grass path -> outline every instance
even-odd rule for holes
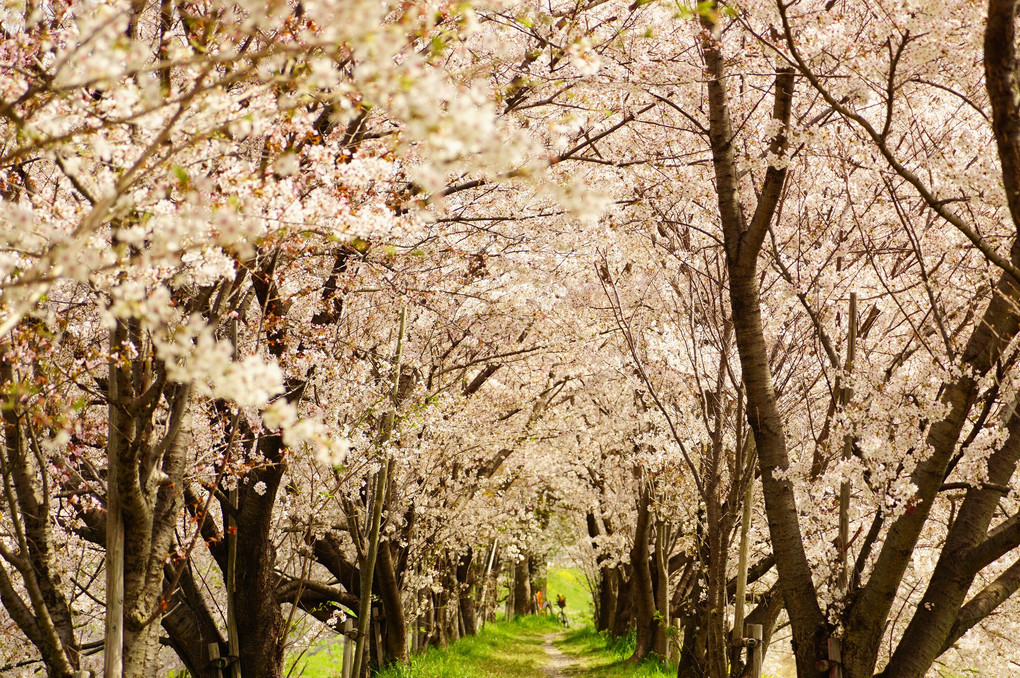
[[[476,636],[461,639],[446,649],[433,649],[413,657],[409,666],[393,666],[378,674],[375,678],[675,678],[675,672],[650,661],[637,665],[625,663],[633,650],[633,644],[625,641],[611,642],[590,627],[590,598],[578,573],[573,570],[550,570],[547,595],[554,602],[557,594],[565,595],[572,628],[566,630],[551,616],[527,616],[508,622],[491,623]],[[308,678],[336,678],[340,675],[339,652],[321,651],[307,654],[293,675]]]
[[[546,634],[542,648],[548,657],[547,664],[543,667],[548,678],[567,678],[568,672],[572,667],[574,662],[555,645],[553,641],[562,640],[562,634]]]
[[[551,617],[524,617],[514,621],[490,624],[478,635],[455,642],[446,650],[434,649],[413,658],[410,666],[390,667],[376,678],[675,678],[675,671],[650,661],[635,665],[626,662],[633,648],[628,642],[611,643],[587,626],[565,630]]]
[[[625,640],[612,641],[597,632],[590,626],[585,626],[565,632],[556,642],[556,646],[569,663],[564,672],[566,678],[676,678],[675,668],[666,667],[653,660],[647,660],[639,664],[632,664],[627,661],[633,652],[633,643]]]
[[[544,645],[547,636],[559,628],[555,621],[547,617],[524,617],[511,622],[502,622],[490,624],[476,636],[464,638],[452,644],[447,650],[434,649],[413,658],[410,666],[394,666],[379,674],[378,678],[553,678],[546,670],[550,660]],[[556,678],[565,678],[562,674]]]

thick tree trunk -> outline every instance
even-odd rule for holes
[[[599,567],[599,577],[597,589],[595,596],[595,626],[597,631],[608,631],[612,629],[617,607],[617,570],[607,564],[609,555],[601,554],[597,558],[597,563]],[[589,511],[586,516],[586,522],[589,536],[592,541],[593,548],[597,548],[597,539],[600,535],[599,521],[594,513]]]
[[[615,638],[626,637],[633,627],[634,617],[634,578],[631,573],[631,567],[622,565],[617,568],[616,580],[617,584],[617,603],[615,615],[611,627],[611,635]]]
[[[678,661],[678,678],[703,678],[707,675],[706,645],[704,635],[701,631],[701,619],[703,615],[703,609],[699,606],[698,610],[688,618],[684,628],[683,640],[680,655]]]
[[[631,553],[631,564],[634,582],[633,592],[635,613],[636,643],[634,652],[628,661],[632,663],[640,662],[653,650],[656,631],[659,625],[655,614],[656,610],[652,581],[649,542],[651,537],[650,490],[645,482],[641,481],[637,519],[635,531],[634,544]]]
[[[105,670],[108,677],[149,675],[155,668],[159,624],[163,611],[164,564],[171,545],[183,498],[180,490],[191,436],[190,386],[167,385],[165,372],[157,360],[137,359],[127,363],[111,360],[109,364],[108,399],[108,488],[110,492],[107,515],[107,621]],[[149,357],[151,349],[137,320],[118,321],[111,338],[111,351],[125,355],[132,350]],[[163,437],[159,440],[153,417],[162,396],[171,406]]]
[[[827,634],[824,615],[819,607],[810,567],[806,559],[792,483],[787,477],[777,477],[776,472],[784,473],[789,466],[783,423],[777,407],[768,361],[768,353],[763,334],[756,268],[752,262],[749,266],[731,266],[731,304],[747,399],[747,416],[754,435],[759,456],[767,516],[784,597],[793,628],[793,641],[799,676],[814,678],[822,674],[815,667],[818,647]]]
[[[544,561],[535,555],[529,556],[529,568],[531,599],[530,600],[530,614],[538,614],[536,594],[540,591],[545,591],[546,587],[546,577]]]
[[[277,576],[275,572],[276,551],[271,539],[272,515],[281,479],[285,470],[280,454],[282,443],[277,436],[266,436],[259,441],[263,458],[272,463],[249,472],[249,482],[239,486],[237,545],[235,605],[240,646],[239,658],[242,675],[246,678],[280,678],[283,672],[284,650],[284,621],[276,590]],[[259,482],[265,483],[266,488],[263,494],[257,494],[252,488]]]
[[[768,360],[768,346],[764,337],[757,272],[757,259],[785,182],[786,170],[770,166],[767,171],[758,202],[750,223],[746,219],[741,205],[725,74],[724,60],[718,39],[718,28],[706,14],[701,19],[709,34],[704,37],[704,57],[709,76],[707,84],[710,116],[710,141],[717,184],[719,212],[727,255],[731,308],[747,403],[746,414],[757,446],[770,534],[779,565],[779,575],[791,624],[799,678],[818,678],[823,674],[816,667],[818,650],[828,633],[825,617],[819,606],[811,570],[804,548],[792,482],[775,474],[784,474],[790,465],[783,421],[778,408]],[[792,70],[782,69],[777,73],[774,117],[785,126],[789,122],[794,82]],[[770,150],[775,155],[785,154],[786,140],[782,131],[772,142]]]
[[[394,662],[405,664],[409,661],[407,646],[407,630],[400,586],[395,569],[393,554],[393,542],[388,540],[380,543],[376,569],[376,587],[382,606],[385,623],[384,636],[386,640],[385,647],[386,654],[382,659],[383,664]]]
[[[9,518],[15,528],[20,556],[28,562],[21,572],[29,603],[22,601],[0,559],[0,599],[19,628],[39,650],[49,676],[66,677],[79,667],[79,646],[74,632],[72,616],[67,600],[58,584],[59,576],[55,559],[57,551],[54,545],[49,512],[50,506],[42,474],[48,473],[39,464],[34,454],[29,454],[23,428],[32,424],[22,420],[17,403],[5,397],[3,401],[4,450],[0,452],[0,470],[3,476],[4,493],[10,513]],[[9,347],[4,345],[0,347],[0,386],[17,392],[14,386],[15,376],[13,365],[4,357]]]
[[[513,612],[515,616],[522,616],[530,613],[532,596],[531,587],[531,575],[528,557],[521,557],[514,566],[514,581]]]
[[[729,555],[723,538],[728,531],[722,515],[721,499],[718,495],[718,475],[706,484],[707,497],[707,546],[705,553],[708,565],[706,595],[707,593],[707,605],[701,620],[706,648],[706,664],[707,674],[712,678],[727,678],[729,674],[727,663],[727,652],[729,645],[724,628],[727,608],[726,589],[726,567]]]
[[[617,610],[617,581],[618,573],[616,569],[611,567],[601,567],[600,572],[597,612],[595,622],[597,631],[608,631],[612,629]]]
[[[469,549],[467,553],[463,554],[458,561],[457,572],[457,581],[461,619],[465,635],[477,635],[476,620],[477,616],[474,591],[476,574],[473,565],[473,551]]]

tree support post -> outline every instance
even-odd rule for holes
[[[122,445],[116,428],[123,418],[119,409],[121,396],[119,386],[122,378],[119,367],[111,359],[109,382],[109,413],[110,429],[116,437],[114,442],[108,446],[106,523],[106,608],[104,654],[104,678],[123,678],[124,614],[124,564],[125,547],[124,523],[119,478],[121,461],[120,457]],[[119,324],[119,334],[124,334]]]
[[[490,549],[484,574],[482,578],[482,590],[480,598],[480,612],[476,616],[476,628],[478,628],[478,617],[480,614],[481,622],[481,628],[484,630],[486,613],[485,615],[489,579],[494,561],[497,547],[498,549],[498,538],[493,541]]]
[[[236,487],[228,491],[228,499],[231,510],[228,514],[226,539],[227,549],[227,571],[226,575],[227,607],[228,664],[226,674],[230,678],[241,678],[240,669],[240,644],[236,613],[236,576],[237,542],[236,510],[238,505],[238,492]]]
[[[207,650],[209,662],[216,670],[216,675],[221,676],[223,675],[223,670],[227,665],[227,660],[221,657],[220,652],[220,644],[215,642],[207,644]]]
[[[748,481],[744,495],[738,560],[737,583],[734,604],[734,624],[732,632],[733,645],[743,645],[744,635],[745,603],[748,571],[749,541],[749,529],[752,516],[753,484],[753,477]]]
[[[843,479],[840,484],[839,507],[838,545],[839,553],[839,567],[837,575],[837,583],[841,593],[846,593],[849,581],[848,565],[849,515],[850,489],[848,480]],[[857,293],[851,293],[850,298],[848,323],[849,321],[846,362],[843,378],[843,387],[840,393],[841,409],[845,416],[846,409],[852,396],[852,390],[848,383],[855,358],[858,329],[857,320]],[[852,455],[852,435],[846,434],[842,452],[842,460],[849,460]]]
[[[343,621],[343,655],[341,673],[341,678],[351,678],[354,653],[354,643],[352,638],[354,627],[352,619],[348,618]]]
[[[749,636],[748,641],[748,647],[750,652],[751,668],[751,678],[762,678],[763,649],[763,626],[760,624],[747,624],[747,628]]]

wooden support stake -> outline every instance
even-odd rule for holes
[[[732,644],[738,646],[743,644],[744,634],[745,604],[748,570],[749,544],[749,530],[752,517],[753,485],[753,476],[748,480],[744,495],[738,560],[737,585],[735,596],[734,623],[732,634]]]
[[[839,507],[839,531],[838,535],[839,563],[837,578],[837,583],[841,593],[847,590],[849,580],[848,567],[849,511],[850,488],[848,481],[844,480],[840,484]],[[840,392],[841,410],[845,413],[852,395],[852,390],[848,383],[855,358],[858,329],[857,318],[857,293],[851,293],[850,298],[848,338],[846,361],[843,380],[844,384]],[[845,461],[852,456],[852,439],[851,435],[845,435],[842,457]]]
[[[841,642],[839,638],[829,637],[827,644],[827,648],[829,664],[829,678],[842,678],[841,653]]]
[[[669,619],[670,589],[667,546],[671,536],[668,525],[662,520],[658,520],[656,526],[656,551],[655,556],[656,578],[659,584],[657,594],[656,607],[664,624]],[[655,651],[661,657],[668,655],[669,647],[669,638],[664,627],[657,631],[656,638],[657,644]]]
[[[681,617],[677,617],[673,619],[673,627],[675,630],[675,635],[669,644],[668,660],[672,662],[678,662],[681,648],[683,629]]]
[[[505,621],[512,621],[512,613],[514,601],[514,591],[515,587],[512,579],[508,586],[508,591],[505,608]],[[498,581],[497,583],[497,592],[498,590]]]
[[[753,643],[751,650],[751,668],[752,666],[751,678],[762,678],[763,642],[763,626],[760,624],[748,624],[746,625],[749,636]]]
[[[479,628],[479,623],[478,618],[480,615],[480,628],[484,629],[486,618],[486,613],[485,615],[487,594],[489,586],[489,579],[495,556],[498,545],[498,538],[493,541],[490,549],[486,567],[482,579],[482,590],[479,607],[481,612],[476,615],[476,629]]]
[[[121,461],[120,457],[123,440],[121,432],[124,415],[120,412],[121,399],[130,394],[120,394],[121,370],[111,359],[109,380],[109,425],[111,433],[108,450],[106,525],[106,608],[104,654],[104,678],[123,678],[124,604],[124,571],[125,539],[119,478]]]
[[[381,632],[381,628],[382,624],[381,619],[381,608],[373,606],[373,621],[372,625],[374,638],[375,657],[377,666],[382,666],[384,654]]]
[[[241,678],[239,657],[240,651],[239,633],[237,624],[235,599],[236,591],[236,575],[237,541],[235,511],[238,504],[238,492],[236,487],[228,491],[228,501],[232,510],[227,513],[227,532],[226,536],[227,554],[226,588],[227,594],[227,634],[229,661],[225,674],[231,678]]]
[[[220,655],[220,648],[219,643],[209,643],[207,646],[207,650],[209,662],[214,668],[216,672],[216,674],[222,676],[224,663]]]
[[[351,674],[353,661],[354,641],[352,635],[354,627],[352,619],[348,618],[343,621],[343,633],[344,641],[341,678],[351,678]]]

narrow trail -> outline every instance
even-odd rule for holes
[[[548,662],[544,668],[548,678],[568,678],[567,670],[573,665],[572,660],[553,644],[553,641],[562,639],[563,633],[552,633],[544,636],[544,641],[542,648],[548,656]]]

